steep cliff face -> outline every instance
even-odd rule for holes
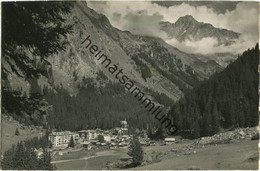
[[[202,39],[203,38],[210,37],[215,38],[218,40],[219,44],[229,45],[233,43],[234,43],[235,40],[239,38],[240,34],[233,31],[224,29],[216,28],[212,25],[208,23],[199,22],[196,20],[190,15],[185,15],[187,16],[180,17],[175,23],[163,22],[160,23],[161,27],[161,30],[165,31],[169,37],[173,38],[177,38],[176,39],[181,42],[187,40],[192,40],[197,41]]]
[[[65,51],[53,56],[48,59],[51,64],[49,71],[49,78],[41,77],[38,81],[40,85],[47,85],[52,88],[55,85],[61,85],[72,94],[77,94],[78,90],[78,85],[81,84],[83,78],[96,78],[101,71],[108,77],[110,81],[117,81],[104,67],[101,63],[94,58],[90,53],[81,43],[89,35],[92,43],[103,49],[103,53],[107,55],[113,62],[123,69],[126,74],[141,88],[146,88],[152,91],[165,94],[173,100],[179,99],[184,91],[191,88],[201,80],[206,78],[217,70],[223,68],[213,60],[201,60],[200,57],[182,52],[164,42],[162,39],[144,36],[134,35],[126,31],[121,31],[113,27],[105,16],[96,12],[88,7],[86,2],[76,2],[73,8],[71,15],[67,16],[66,22],[73,24],[73,33],[68,36],[68,44]],[[9,75],[11,85],[16,88],[21,87],[26,90],[30,87],[28,83],[22,79],[16,79],[15,74]],[[98,84],[104,84],[97,80]]]

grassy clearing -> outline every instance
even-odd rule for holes
[[[240,169],[242,170],[247,169],[254,170],[258,169],[258,160],[256,160],[254,155],[258,152],[258,141],[244,141],[244,142],[216,145],[205,146],[204,148],[194,149],[192,153],[188,154],[170,155],[163,159],[162,161],[148,165],[134,168],[140,170],[150,170],[148,169],[157,170],[162,170],[195,169]],[[247,160],[252,157],[255,160]]]
[[[2,114],[1,123],[1,152],[3,152],[10,148],[13,144],[17,144],[20,141],[26,140],[30,139],[34,137],[40,137],[44,135],[45,134],[45,130],[38,127],[33,126],[31,127],[25,126],[19,123],[19,122]],[[15,135],[15,131],[17,127],[19,131],[19,135],[17,136]]]

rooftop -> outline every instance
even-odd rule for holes
[[[95,130],[82,130],[77,132],[82,133],[94,132],[98,132]]]
[[[73,135],[76,133],[69,131],[63,131],[59,132],[53,132],[49,134],[52,135],[58,136],[61,135],[59,136],[64,135]]]

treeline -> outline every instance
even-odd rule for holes
[[[50,153],[46,150],[49,145],[48,139],[48,135],[47,134],[43,137],[39,138],[37,137],[30,140],[23,141],[18,143],[17,145],[13,145],[10,149],[5,152],[4,152],[2,161],[1,163],[2,169],[9,170],[51,170],[55,169],[53,165],[51,163],[51,158]],[[36,149],[42,149],[42,155],[38,156]]]
[[[53,110],[50,114],[47,119],[50,128],[55,128],[59,130],[67,130],[74,131],[86,129],[94,129],[98,128],[105,129],[109,129],[120,126],[120,121],[126,119],[130,127],[134,129],[146,129],[150,126],[153,127],[158,121],[154,119],[154,118],[135,97],[125,90],[123,86],[119,84],[109,82],[104,86],[97,86],[96,82],[92,79],[83,78],[82,83],[79,87],[79,92],[73,96],[61,86],[56,86],[55,89],[48,89],[47,87],[43,87],[44,98],[53,106]]]
[[[74,131],[86,129],[97,129],[95,128],[109,129],[120,126],[120,121],[126,119],[131,129],[137,129],[144,130],[157,128],[159,123],[135,97],[127,91],[124,88],[120,83],[111,83],[102,72],[99,72],[96,80],[84,77],[78,87],[78,92],[76,95],[72,95],[61,85],[50,88],[47,86],[42,86],[38,84],[36,79],[31,79],[31,85],[28,96],[25,92],[19,91],[4,91],[3,94],[4,113],[12,116],[13,118],[26,125],[41,125],[45,128]],[[154,99],[153,101],[159,102],[161,104],[168,110],[173,102],[170,98],[165,95],[154,92],[144,87],[144,91],[147,95],[151,95]]]
[[[48,105],[40,95],[31,91],[28,97],[27,94],[20,92],[23,90],[13,90],[9,84],[8,78],[13,74],[23,79],[33,86],[37,83],[37,79],[41,76],[44,76],[48,78],[51,76],[51,64],[47,61],[48,57],[52,56],[65,49],[67,41],[66,40],[67,35],[72,32],[72,25],[65,22],[65,16],[70,14],[73,4],[69,2],[5,2],[2,5],[2,14],[5,19],[2,23],[2,29],[4,33],[2,39],[2,61],[1,74],[2,78],[1,82],[2,94],[2,109],[4,113],[8,113],[21,122],[28,124],[33,124],[37,125],[43,121],[48,109]],[[46,28],[46,24],[50,25]]]
[[[27,125],[40,125],[45,126],[46,122],[45,118],[50,110],[51,110],[51,106],[48,103],[43,97],[41,93],[41,89],[38,84],[36,79],[34,78],[35,79],[31,79],[31,85],[28,96],[24,91],[23,93],[22,89],[20,90],[13,90],[9,84],[9,80],[6,80],[4,85],[2,88],[2,109],[3,113],[10,115],[16,120]]]
[[[258,43],[255,48],[246,51],[234,62],[221,72],[215,74],[195,88],[191,90],[173,106],[169,114],[173,116],[176,124],[178,125],[179,133],[192,138],[211,135],[216,133],[223,128],[250,127],[258,125],[258,74],[259,52]]]

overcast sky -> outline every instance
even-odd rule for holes
[[[240,49],[253,46],[258,40],[258,27],[259,13],[258,15],[259,6],[257,2],[184,2],[167,2],[163,1],[157,2],[153,1],[137,2],[134,1],[130,2],[122,2],[111,1],[95,2],[87,2],[89,7],[93,8],[94,10],[107,16],[113,26],[122,30],[127,30],[135,34],[157,36],[162,38],[169,43],[179,48],[187,45],[192,46],[197,46],[196,44],[204,42],[184,42],[181,44],[175,40],[168,40],[165,34],[159,31],[159,27],[158,23],[161,21],[167,21],[172,23],[176,22],[179,17],[186,15],[191,15],[200,22],[209,23],[216,27],[232,30],[242,34],[242,39],[238,42],[240,45],[235,47],[223,48],[213,50],[209,47],[208,50],[213,52],[224,51],[243,51]],[[212,39],[211,46],[214,47],[216,42]]]

